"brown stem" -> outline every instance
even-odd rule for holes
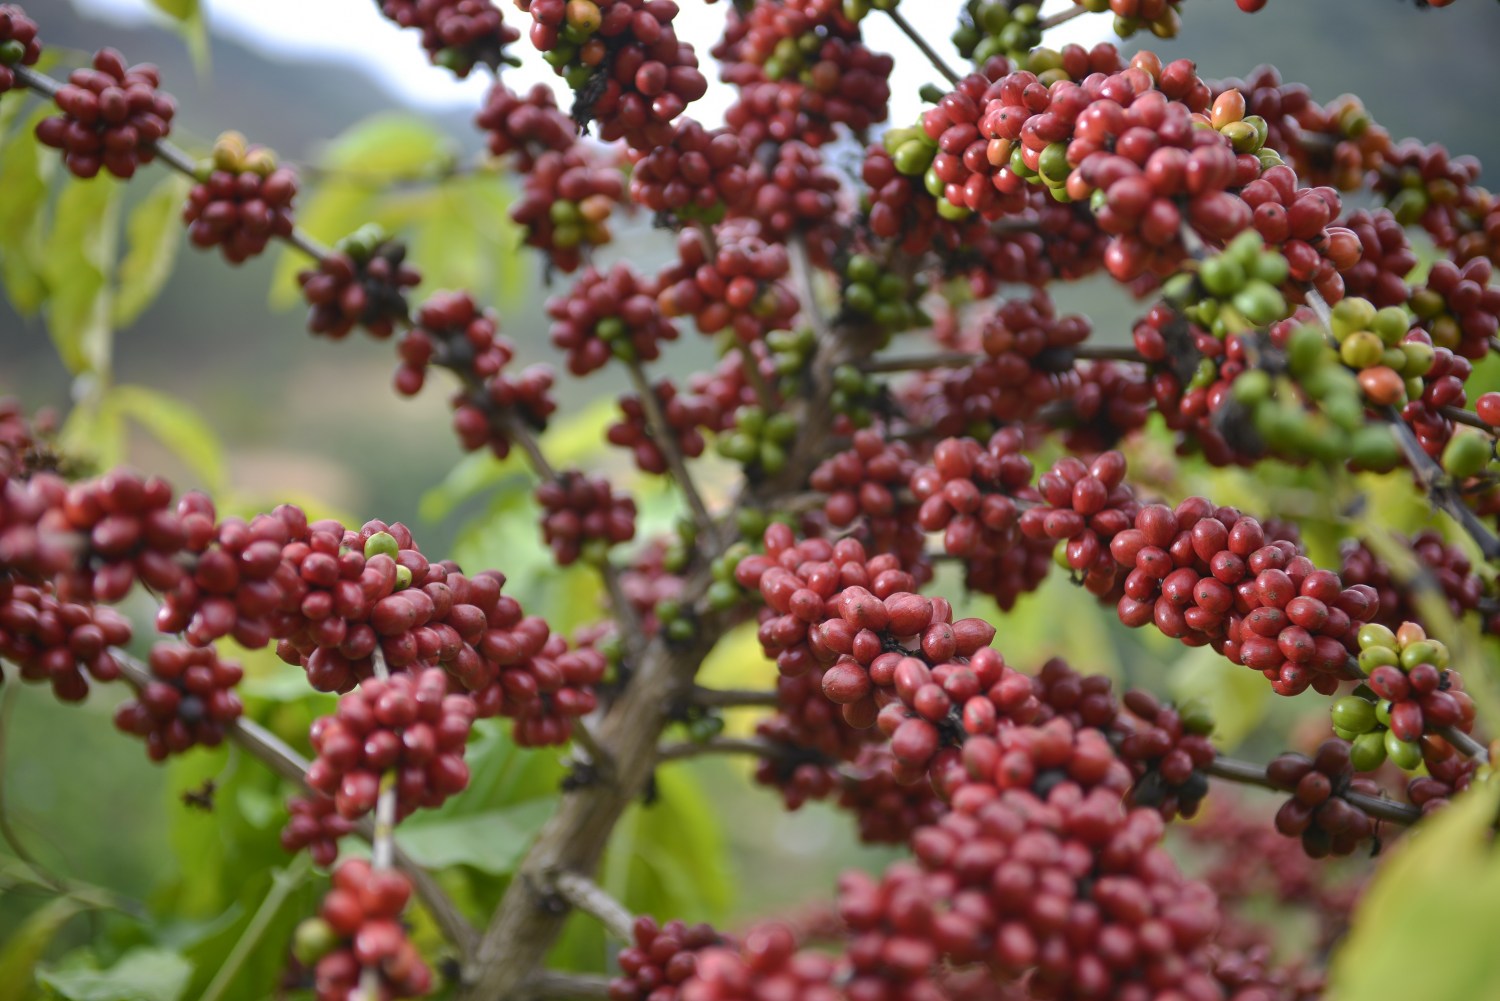
[[[642,647],[643,631],[634,607],[627,598],[619,578],[618,569],[607,558],[596,565],[603,581],[621,628],[622,639],[632,657],[638,656]],[[537,438],[523,420],[508,410],[493,412],[492,417],[500,431],[508,436],[523,451],[536,478],[553,483],[559,479],[559,474],[546,457]],[[469,387],[472,395],[483,400],[484,395],[465,374],[456,372]]]
[[[1439,409],[1442,415],[1458,423],[1483,430],[1493,435],[1496,430],[1480,418],[1475,413],[1456,406],[1444,406]]]
[[[1476,543],[1487,561],[1500,560],[1500,541],[1485,523],[1464,501],[1452,484],[1444,470],[1422,447],[1411,427],[1404,421],[1394,407],[1384,407],[1381,411],[1389,422],[1415,477],[1434,504],[1460,524]]]
[[[966,368],[985,361],[987,356],[981,353],[954,351],[945,351],[918,355],[874,358],[862,365],[861,370],[867,373],[895,373],[909,371],[925,371],[943,368]],[[1146,361],[1134,347],[1126,345],[1113,346],[1083,343],[1068,349],[1075,360],[1107,360],[1145,364]]]
[[[527,978],[516,990],[514,996],[517,1001],[608,1001],[610,981],[607,977],[549,971],[542,971]]]
[[[704,502],[689,471],[677,437],[668,421],[654,389],[650,384],[639,361],[633,358],[626,362],[626,367],[639,398],[653,437],[686,500],[700,537],[710,546],[716,545],[717,527]]]
[[[943,60],[920,33],[906,20],[896,7],[892,6],[887,12],[890,18],[924,55],[948,82],[956,85],[960,78]]]
[[[1488,763],[1490,759],[1487,748],[1472,736],[1460,730],[1455,726],[1452,725],[1438,729],[1437,733],[1457,750],[1468,757],[1476,759],[1481,763]]]
[[[1089,12],[1086,7],[1076,6],[1042,20],[1038,25],[1039,31],[1043,32],[1068,22]]]
[[[551,907],[545,889],[553,873],[595,873],[613,828],[626,808],[647,789],[655,766],[660,735],[673,718],[673,711],[690,698],[695,674],[724,631],[737,620],[736,612],[712,610],[705,596],[712,579],[706,557],[683,584],[683,604],[695,629],[690,636],[671,642],[662,634],[650,639],[628,683],[600,720],[595,735],[614,754],[618,772],[613,783],[593,783],[565,791],[556,812],[537,837],[485,930],[469,974],[459,993],[460,1001],[490,1001],[511,996],[536,970],[562,929],[565,916]],[[809,367],[810,394],[793,408],[806,432],[793,443],[784,470],[744,489],[736,507],[775,507],[777,498],[799,491],[821,455],[828,428],[832,426],[832,371],[842,363],[857,364],[878,346],[878,332],[863,326],[841,324],[836,336],[820,346]],[[722,538],[704,556],[720,556],[727,544]]]
[[[690,741],[664,745],[657,751],[657,759],[662,762],[682,760],[711,755],[746,755],[765,758],[779,759],[806,758],[808,752],[790,745],[770,741],[763,738],[745,738],[719,737],[701,742]]]
[[[690,701],[695,705],[709,707],[777,706],[779,702],[777,692],[770,690],[735,690],[707,688],[699,686],[694,688]]]
[[[861,365],[861,370],[867,374],[890,373],[909,371],[926,371],[941,368],[955,368],[970,367],[984,360],[986,355],[970,352],[949,351],[910,356],[873,358]]]
[[[1413,806],[1349,790],[1341,794],[1341,798],[1374,819],[1409,826],[1422,818],[1422,811]],[[1208,766],[1207,771],[1211,776],[1243,784],[1253,785],[1280,792],[1286,792],[1270,780],[1264,767],[1253,763],[1226,757],[1220,755]]]
[[[615,767],[614,758],[598,741],[583,717],[572,721],[572,736],[574,743],[586,753],[590,764],[598,771],[600,779],[608,782],[614,773]]]
[[[769,414],[776,411],[776,398],[759,367],[759,360],[749,345],[737,345],[735,349],[739,353],[742,370],[761,408]]]
[[[574,872],[558,872],[550,884],[554,892],[574,908],[596,918],[605,929],[617,939],[627,942],[632,942],[634,917],[623,905],[590,879]]]
[[[184,150],[164,138],[147,144],[164,164],[190,178],[198,180],[198,165]],[[59,82],[45,75],[21,66],[10,67],[20,82],[30,89],[52,99],[62,86]],[[316,260],[321,261],[331,252],[304,231],[294,228],[292,232],[281,239]]]
[[[830,336],[827,319],[817,298],[813,277],[814,271],[804,237],[799,233],[788,242],[791,269],[796,282],[798,294],[802,302],[801,312],[805,315],[820,343]]]
[[[371,867],[373,871],[389,870],[393,864],[394,837],[397,809],[397,794],[396,771],[388,770],[381,776],[370,841],[371,847]],[[369,964],[362,967],[359,981],[360,1001],[380,1001],[382,972],[377,964]],[[389,680],[389,675],[383,650],[377,647],[372,656],[373,671],[376,679]]]

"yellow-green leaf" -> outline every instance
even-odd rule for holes
[[[196,410],[182,400],[144,386],[124,385],[111,388],[110,395],[114,405],[122,415],[136,421],[165,446],[195,474],[210,493],[219,494],[225,482],[225,466],[221,444],[213,429]]]
[[[192,966],[179,954],[166,949],[138,948],[128,953],[110,969],[101,971],[75,969],[47,971],[38,975],[39,982],[51,992],[51,996],[72,1001],[178,1001],[192,973]]]
[[[47,317],[49,332],[67,369],[75,375],[87,373],[106,377],[110,371],[112,340],[110,280],[114,265],[117,241],[116,229],[122,186],[111,177],[101,176],[90,180],[70,179],[58,199],[53,226],[46,245],[42,271],[48,287]]]
[[[198,13],[199,5],[198,0],[151,0],[152,5],[162,12],[179,21],[184,21]]]
[[[1194,698],[1206,704],[1214,721],[1213,740],[1221,751],[1231,752],[1264,721],[1273,691],[1260,673],[1232,663],[1209,646],[1187,650],[1169,669],[1168,684],[1174,698],[1180,703]]]
[[[170,171],[130,213],[126,226],[128,249],[121,262],[114,305],[114,323],[117,328],[128,327],[155,300],[172,271],[182,239],[181,207],[191,185],[191,180]]]
[[[315,239],[327,243],[332,243],[354,231],[370,219],[376,200],[376,192],[365,186],[334,180],[304,191],[299,198],[298,223],[301,229]],[[300,288],[297,282],[297,273],[314,265],[300,250],[286,246],[277,257],[270,288],[270,305],[277,310],[289,309],[301,302]]]
[[[0,190],[6,194],[0,201],[0,276],[10,303],[22,315],[29,316],[35,313],[45,299],[47,290],[42,274],[48,181],[55,171],[57,158],[53,151],[41,147],[34,137],[35,124],[47,115],[50,105],[39,108],[0,143]],[[20,102],[13,96],[8,102],[0,102],[0,108],[19,107]]]
[[[1500,855],[1495,854],[1492,829],[1500,799],[1500,784],[1490,782],[1466,792],[1407,836],[1377,873],[1355,913],[1350,933],[1332,960],[1328,997],[1334,1001],[1363,1001],[1376,998],[1420,998],[1424,1001],[1469,1001],[1500,996],[1500,953],[1492,947],[1491,932],[1500,913]],[[1420,956],[1434,957],[1432,962],[1412,962]]]
[[[47,947],[65,923],[83,910],[82,905],[69,897],[56,897],[32,913],[13,932],[0,950],[0,1001],[23,1001],[31,992],[36,967]]]

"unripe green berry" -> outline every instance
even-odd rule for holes
[[[395,559],[399,553],[399,545],[392,534],[382,531],[369,536],[364,545],[363,556],[368,560],[377,555],[385,555]]]
[[[1480,433],[1457,433],[1449,442],[1442,453],[1442,464],[1445,471],[1454,478],[1463,479],[1477,475],[1485,469],[1494,455],[1493,443],[1488,437]]]
[[[1362,734],[1353,739],[1350,751],[1351,764],[1356,772],[1374,771],[1384,763],[1387,753],[1385,743],[1385,731],[1370,731]]]
[[[292,945],[292,954],[301,965],[311,967],[339,946],[339,937],[328,922],[320,917],[310,917],[300,922],[295,929]]]
[[[1367,700],[1350,694],[1335,701],[1331,709],[1331,715],[1334,726],[1359,734],[1368,732],[1375,727],[1375,706]]]
[[[1393,731],[1387,730],[1384,737],[1385,749],[1390,760],[1401,769],[1409,771],[1418,767],[1422,762],[1422,753],[1419,743],[1404,741],[1396,737]]]

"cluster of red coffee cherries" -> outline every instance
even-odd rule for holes
[[[15,88],[16,80],[13,66],[34,66],[41,55],[41,45],[38,36],[38,26],[20,7],[12,4],[0,5],[0,94]]]
[[[678,260],[657,277],[662,314],[668,317],[692,316],[700,332],[713,335],[728,328],[743,344],[760,340],[771,330],[789,328],[799,308],[796,297],[784,281],[791,267],[785,245],[765,242],[751,227],[725,227],[717,229],[717,252],[712,254],[699,230],[684,230],[677,240]]]
[[[336,249],[319,259],[317,268],[299,272],[298,281],[309,307],[307,326],[311,333],[339,340],[358,327],[381,341],[391,337],[397,326],[408,318],[407,290],[421,284],[421,273],[408,263],[405,243],[386,237],[380,230],[362,230],[340,241]]]
[[[447,675],[440,669],[430,667],[417,674],[403,673],[367,680],[340,699],[335,715],[317,719],[309,732],[316,757],[308,769],[307,782],[312,789],[332,798],[337,813],[347,820],[355,820],[374,809],[384,776],[391,775],[396,792],[396,815],[399,820],[419,808],[435,808],[467,786],[470,772],[462,757],[476,713],[474,702],[466,696],[448,694]]]
[[[580,377],[605,366],[612,356],[633,362],[659,359],[661,342],[677,339],[677,329],[665,319],[657,300],[657,285],[653,279],[644,278],[623,262],[602,273],[589,267],[566,295],[553,298],[546,307],[553,322],[549,336],[554,345],[565,352],[569,372]]]
[[[303,922],[298,928],[293,949],[302,963],[313,968],[316,1001],[344,1001],[357,994],[363,971],[376,970],[381,996],[393,998],[419,997],[431,991],[433,977],[399,919],[412,893],[407,877],[392,869],[375,869],[364,859],[352,859],[341,864],[333,873],[332,887],[322,903],[318,917]]]
[[[498,322],[490,311],[481,310],[467,293],[436,293],[419,309],[413,325],[397,345],[402,363],[395,376],[396,392],[412,396],[423,388],[428,367],[436,363],[454,372],[464,385],[451,398],[454,430],[465,450],[474,451],[487,447],[499,458],[508,456],[516,434],[541,431],[556,405],[550,394],[554,377],[547,366],[531,366],[514,375],[505,371],[516,352],[513,343],[498,334]]]
[[[449,69],[462,79],[476,66],[483,65],[497,72],[502,64],[515,61],[505,54],[505,47],[519,39],[520,32],[504,23],[499,8],[485,0],[379,0],[383,14],[402,27],[420,30],[422,37],[422,44],[432,62]]]
[[[158,91],[160,80],[157,68],[146,63],[128,68],[121,54],[107,47],[94,56],[91,67],[74,70],[53,99],[62,113],[40,121],[35,132],[41,144],[63,151],[63,162],[74,175],[86,179],[96,177],[102,168],[122,180],[132,177],[139,166],[155,159],[155,142],[168,135],[176,107],[172,97]]]
[[[213,647],[202,648],[160,642],[153,647],[146,661],[153,678],[141,687],[136,698],[119,704],[113,717],[117,729],[145,739],[150,760],[161,761],[171,754],[181,753],[196,745],[215,747],[223,741],[226,726],[242,715],[243,706],[235,689],[244,675],[239,663],[222,660]]]
[[[286,239],[293,231],[292,203],[297,191],[296,175],[289,169],[277,167],[273,153],[263,147],[248,146],[239,134],[226,134],[216,145],[210,171],[190,191],[183,215],[191,242],[202,250],[218,246],[229,264],[239,264],[263,252],[273,237]]]
[[[633,499],[614,490],[606,478],[589,476],[575,469],[561,472],[556,479],[544,481],[537,487],[536,496],[543,512],[541,522],[544,540],[552,549],[555,560],[562,566],[582,558],[597,564],[606,559],[609,548],[634,538],[636,509]]]
[[[660,924],[650,917],[643,916],[636,919],[632,929],[633,944],[616,954],[621,974],[611,979],[608,989],[609,1001],[678,1001],[682,984],[694,975],[697,969],[697,958],[702,950],[724,945],[726,940],[707,923],[690,926],[677,919]]]
[[[558,109],[552,91],[542,83],[535,85],[522,97],[498,81],[487,94],[484,105],[475,120],[476,126],[487,134],[488,148],[495,157],[511,156],[515,170],[522,174],[530,173],[544,152],[565,152],[577,142],[576,125]]]
[[[652,390],[663,418],[680,454],[689,458],[701,456],[706,445],[701,429],[717,426],[720,416],[713,400],[709,396],[680,392],[670,380],[664,379],[657,382]],[[668,462],[650,427],[648,414],[641,398],[635,395],[624,395],[619,400],[621,419],[609,426],[605,435],[610,444],[630,449],[637,467],[646,472],[658,475],[665,474],[669,468]]]

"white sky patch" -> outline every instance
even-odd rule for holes
[[[489,85],[489,74],[481,70],[462,81],[428,63],[414,31],[402,31],[380,16],[374,0],[202,0],[212,33],[238,42],[266,56],[279,59],[330,58],[364,66],[402,100],[436,110],[476,109]],[[941,81],[939,75],[887,17],[875,12],[863,21],[865,40],[875,50],[893,53],[891,122],[898,125],[912,122],[923,107],[917,93],[923,83]],[[709,50],[721,33],[729,0],[710,5],[698,0],[678,0],[683,9],[674,22],[680,37],[694,45],[712,82],[707,96],[690,106],[689,114],[708,124],[719,124],[733,94],[714,79]],[[564,86],[525,40],[529,17],[507,2],[501,5],[508,22],[523,33],[512,51],[523,59],[523,67],[503,70],[509,87],[521,92],[541,80],[557,89],[562,108],[570,105]],[[930,42],[956,71],[965,68],[949,40],[960,5],[951,1],[917,12],[926,0],[905,4],[904,13],[920,29],[926,27]],[[166,23],[147,0],[71,0],[84,13],[126,24]],[[1113,36],[1106,15],[1078,18],[1048,33],[1047,44],[1055,48],[1073,41],[1088,46]],[[1048,13],[1071,8],[1071,0],[1048,0],[1043,9]]]

